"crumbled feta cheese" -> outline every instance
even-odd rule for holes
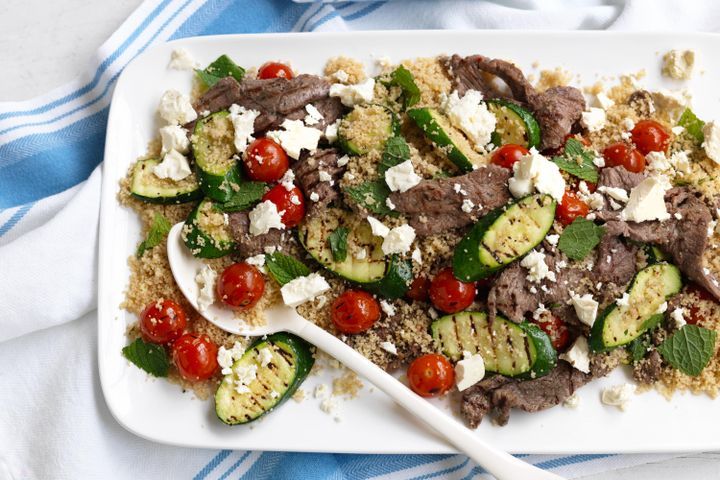
[[[249,216],[250,223],[249,230],[250,233],[255,236],[268,233],[272,228],[285,229],[280,212],[278,212],[276,204],[269,200],[265,200],[254,207],[252,211],[250,211]]]
[[[323,132],[315,128],[308,127],[300,120],[293,120],[285,119],[281,125],[284,130],[277,130],[268,132],[267,136],[279,143],[290,157],[297,160],[303,148],[311,153],[316,151],[318,143]]]
[[[686,325],[687,323],[684,316],[685,312],[684,308],[679,307],[674,309],[670,316],[674,323],[676,328],[679,329]]]
[[[310,200],[314,202],[318,202],[320,198],[318,193],[313,191],[310,195]]]
[[[324,135],[329,144],[333,144],[337,140],[339,123],[339,120],[332,124],[328,125],[325,130]]]
[[[496,123],[496,118],[494,114],[488,110],[486,103],[482,102],[483,98],[482,94],[476,90],[467,90],[461,99],[457,91],[453,91],[450,96],[445,98],[443,104],[443,109],[453,126],[464,132],[471,141],[476,147],[481,148],[485,147],[491,140],[491,134],[495,131]]]
[[[269,246],[265,246],[264,248],[264,252],[269,255],[273,254],[274,253],[280,249],[276,246],[272,245]]]
[[[438,318],[439,316],[438,312],[433,307],[429,307],[428,310],[428,312],[431,318],[432,319],[434,320]]]
[[[384,254],[388,255],[396,253],[402,254],[408,252],[412,243],[416,237],[415,230],[410,226],[406,224],[392,228],[388,234],[385,237],[381,247]]]
[[[630,301],[630,297],[628,293],[624,292],[622,296],[620,298],[616,300],[616,304],[621,310],[629,308]]]
[[[556,246],[559,240],[559,235],[557,234],[549,234],[551,235],[547,235],[546,239],[550,245]]]
[[[238,152],[245,152],[246,148],[254,139],[254,122],[261,112],[254,110],[249,110],[236,104],[232,104],[229,109],[229,118],[233,124],[234,132],[234,144]]]
[[[374,98],[375,79],[369,77],[366,81],[353,85],[345,85],[340,83],[332,84],[328,96],[340,98],[342,104],[348,107],[353,107],[360,104],[372,102]]]
[[[258,367],[255,363],[247,365],[237,365],[233,370],[236,378],[235,383],[235,391],[239,394],[250,393],[249,385],[257,378],[257,371]]]
[[[412,260],[418,264],[418,265],[422,265],[423,261],[422,260],[422,255],[420,249],[416,247],[413,251],[411,255]]]
[[[605,166],[605,160],[602,156],[598,156],[593,159],[593,163],[596,167],[600,168],[604,168]]]
[[[628,118],[626,118],[621,121],[621,125],[624,130],[629,131],[633,130],[635,127],[635,123],[632,119]]]
[[[659,152],[653,151],[646,154],[645,157],[648,169],[655,172],[661,173],[666,172],[672,169],[672,165],[671,165],[669,160],[666,156],[664,152]]]
[[[273,399],[278,398],[280,395],[277,391],[273,390],[270,393],[270,397]]]
[[[189,51],[183,48],[175,48],[171,53],[171,58],[167,68],[178,70],[192,70],[198,66],[198,64],[189,52]]]
[[[379,220],[371,216],[367,216],[367,220],[370,225],[373,236],[385,237],[390,233],[390,229],[386,226]]]
[[[555,272],[550,271],[545,261],[545,254],[535,250],[533,250],[524,257],[520,263],[522,267],[528,269],[527,279],[533,282],[538,283],[545,279],[552,281],[556,281],[556,277]]]
[[[680,212],[676,212],[672,215],[678,220],[682,220],[683,216],[682,215]]]
[[[455,183],[453,186],[453,189],[455,193],[459,193],[462,191],[462,187],[459,183]]]
[[[527,195],[531,193],[535,190],[541,193],[549,194],[560,203],[565,192],[565,181],[560,172],[559,168],[555,163],[548,160],[543,156],[533,147],[528,154],[524,156],[513,165],[514,176],[510,178],[508,183],[510,191],[516,199]]]
[[[651,220],[665,220],[671,217],[667,211],[664,198],[667,188],[657,177],[649,177],[632,189],[626,206],[621,213],[621,218],[625,220],[640,222]]]
[[[192,172],[187,158],[176,150],[170,150],[164,157],[161,163],[154,166],[152,171],[155,176],[161,179],[171,179],[175,181],[179,181],[184,179],[189,176]]]
[[[720,165],[720,125],[714,121],[710,121],[705,124],[703,128],[704,140],[702,145],[708,158]]]
[[[389,317],[395,316],[396,312],[396,308],[388,302],[385,300],[381,300],[380,304],[381,308],[385,314]]]
[[[462,203],[461,210],[466,213],[471,213],[475,205],[472,201],[468,199],[464,199]]]
[[[232,373],[232,366],[234,362],[231,350],[226,349],[223,345],[218,349],[217,358],[217,362],[221,369],[221,374],[228,375]]]
[[[623,411],[625,411],[636,389],[634,385],[626,383],[624,384],[605,388],[602,392],[601,399],[604,404],[611,406],[615,406],[619,408]]]
[[[290,202],[295,205],[301,205],[302,203],[298,195],[294,194],[292,194],[290,198]]]
[[[651,93],[654,105],[659,110],[666,113],[670,120],[674,124],[683,112],[691,104],[691,97],[689,92],[687,89],[674,91],[662,89]]]
[[[397,348],[395,344],[391,342],[387,341],[384,341],[380,343],[380,347],[387,352],[393,355],[397,355]]]
[[[677,80],[686,80],[691,78],[693,68],[695,61],[695,52],[691,50],[680,50],[674,49],[667,52],[663,57],[662,73],[664,75]]]
[[[364,260],[367,256],[367,251],[365,248],[361,248],[354,256],[354,258],[358,260]]]
[[[690,160],[686,151],[680,151],[673,153],[669,159],[669,162],[677,173],[685,173],[689,172],[690,168]]]
[[[388,209],[393,210],[397,209],[396,208],[396,206],[388,196],[385,201],[385,203]]]
[[[580,402],[580,397],[576,394],[578,393],[574,393],[563,402],[563,406],[567,407],[568,408],[574,409],[578,407]]]
[[[417,185],[423,179],[415,173],[411,160],[408,160],[387,169],[385,173],[385,180],[391,191],[397,191],[404,192]]]
[[[606,110],[612,107],[615,103],[603,90],[595,95],[597,103],[601,109]]]
[[[707,237],[711,238],[714,234],[717,226],[717,220],[712,220],[708,223],[707,232]]]
[[[273,358],[273,355],[269,347],[266,346],[258,350],[258,353],[261,367],[265,367],[269,365]]]
[[[674,135],[678,136],[682,134],[685,130],[685,128],[681,126],[677,125],[673,127],[671,127],[671,131]]]
[[[328,388],[326,384],[317,384],[315,388],[313,393],[313,397],[317,399],[317,398],[321,398],[325,397],[329,394],[328,392]]]
[[[338,403],[335,397],[329,396],[324,398],[320,404],[320,409],[325,413],[329,415],[336,415],[338,407]]]
[[[181,154],[185,154],[189,153],[190,142],[187,135],[188,131],[179,125],[169,125],[159,129],[162,147],[161,148],[161,156],[163,156],[174,149]]]
[[[559,355],[559,358],[564,360],[571,364],[576,369],[584,373],[590,373],[590,367],[589,346],[587,340],[584,336],[579,336],[568,351]]]
[[[544,303],[539,303],[537,308],[533,311],[533,319],[537,321],[538,320],[542,319],[543,315],[544,315],[550,311],[545,307]],[[537,292],[536,288],[533,293],[537,293]],[[535,287],[531,287],[531,291],[532,293],[532,289]]]
[[[349,161],[349,157],[348,155],[344,155],[337,159],[337,166],[339,167],[343,167],[347,165]]]
[[[281,293],[284,303],[289,306],[294,307],[311,300],[330,289],[330,285],[327,282],[324,277],[319,274],[314,272],[306,276],[295,278],[281,287]]]
[[[474,354],[464,350],[463,355],[464,358],[457,363],[455,367],[456,380],[456,384],[459,391],[463,391],[475,384],[484,378],[485,374],[484,358],[478,353]]]
[[[629,199],[628,194],[626,190],[622,188],[616,187],[600,186],[597,190],[602,193],[606,194],[613,199],[623,203],[627,203]]]
[[[338,81],[343,83],[348,81],[349,77],[348,73],[343,70],[338,70],[332,74],[333,77],[338,80]]]
[[[655,314],[662,314],[666,312],[668,307],[668,303],[667,302],[663,302],[658,308]]]
[[[596,132],[601,130],[605,127],[607,120],[606,113],[604,109],[600,108],[591,107],[588,111],[582,112],[581,125],[591,132]]]
[[[294,189],[295,185],[294,186],[295,176],[293,169],[287,169],[285,173],[281,179],[280,182],[287,191],[291,191]]]
[[[323,182],[327,182],[334,183],[332,176],[327,172],[323,170],[319,170],[319,181]]]
[[[253,256],[245,258],[245,263],[255,266],[259,270],[263,273],[265,273],[265,269],[264,267],[266,258],[264,254],[258,254]]]
[[[189,96],[183,94],[175,90],[168,90],[162,95],[158,109],[159,115],[169,124],[175,125],[187,123],[196,119],[197,115],[191,104]]]
[[[320,111],[312,104],[307,104],[305,107],[307,114],[304,119],[305,125],[314,125],[319,123],[324,117]]]
[[[581,296],[571,292],[571,301],[577,316],[580,321],[590,327],[592,327],[596,319],[598,307],[598,302],[594,300],[593,296],[589,293]]]

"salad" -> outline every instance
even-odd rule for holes
[[[224,54],[204,69],[194,68],[193,92],[165,91],[157,111],[162,126],[146,154],[133,163],[120,187],[119,200],[139,214],[145,235],[129,262],[132,270],[123,307],[137,316],[122,355],[153,376],[165,377],[204,398],[212,397],[218,420],[231,425],[246,424],[266,414],[294,395],[312,370],[318,354],[306,341],[286,332],[255,339],[230,334],[213,326],[210,305],[231,309],[239,322],[260,326],[275,305],[290,306],[388,371],[404,370],[409,387],[420,396],[458,396],[461,416],[473,428],[489,415],[502,426],[514,408],[533,413],[557,405],[576,406],[575,390],[617,368],[631,369],[635,382],[604,389],[602,402],[624,409],[636,390],[653,387],[670,396],[675,389],[718,394],[720,367],[716,338],[720,325],[720,236],[716,227],[720,209],[720,124],[703,121],[693,113],[688,89],[652,91],[642,86],[642,73],[622,76],[616,84],[574,88],[560,71],[542,73],[537,83],[511,62],[477,55],[409,59],[395,65],[381,58],[376,76],[368,77],[362,62],[344,57],[330,59],[322,75],[297,72],[287,64],[272,62],[246,70]],[[191,253],[204,262],[197,274],[199,312],[185,299],[172,278],[164,245],[170,226],[183,221],[182,239]],[[693,52],[671,51],[665,56],[663,72],[681,82],[692,74]],[[195,65],[187,51],[175,51],[170,67],[192,70]]]

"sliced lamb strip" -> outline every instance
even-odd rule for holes
[[[597,248],[596,258],[594,264],[591,274],[594,282],[608,283],[612,283],[616,285],[623,285],[630,281],[637,271],[637,264],[636,259],[639,247],[636,245],[624,242],[620,236],[606,233],[601,240]]]
[[[469,225],[491,210],[507,203],[511,199],[507,186],[510,170],[494,165],[487,165],[462,176],[421,181],[418,185],[404,192],[395,192],[390,195],[390,200],[395,206],[395,210],[406,215],[409,219],[409,223],[419,236],[426,236]],[[474,206],[470,213],[461,210],[464,200],[470,200]]]
[[[537,92],[518,67],[509,62],[497,59],[490,59],[481,55],[464,57],[454,55],[445,62],[453,80],[454,87],[460,95],[471,89],[480,90],[486,98],[494,98],[506,96],[495,87],[488,76],[497,76],[510,88],[511,99],[529,107],[540,124],[542,135],[541,149],[559,148],[564,142],[565,136],[571,132],[572,128],[580,119],[585,107],[585,101],[581,92],[574,87],[562,86],[554,87],[542,92]]]
[[[339,181],[345,173],[346,167],[341,167],[337,165],[339,154],[335,149],[320,149],[312,154],[303,152],[298,161],[293,164],[292,168],[295,174],[297,182],[303,192],[308,210],[308,214],[313,215],[321,212],[327,205],[340,197],[339,186]],[[320,181],[320,171],[330,174],[332,181]],[[317,202],[310,199],[313,193],[318,195]]]
[[[332,123],[338,118],[342,110],[338,100],[328,98],[330,84],[321,77],[303,74],[291,79],[279,78],[263,80],[255,79],[246,79],[239,83],[231,77],[223,78],[198,99],[194,109],[199,112],[214,112],[228,108],[234,103],[246,108],[259,111],[261,113],[256,119],[254,125],[256,132],[278,127],[286,118],[295,119],[303,119],[307,113],[304,108],[308,104],[313,104],[328,118],[316,126],[319,130],[327,122]]]
[[[242,259],[259,254],[266,253],[266,247],[275,247],[279,250],[283,251],[287,251],[296,243],[292,233],[287,231],[276,229],[269,230],[268,233],[255,236],[249,233],[250,222],[248,212],[242,211],[228,214],[231,234],[236,243],[236,253]]]
[[[661,356],[657,350],[653,350],[646,358],[636,363],[633,367],[633,377],[638,383],[645,384],[652,384],[658,381],[661,373],[662,373],[662,360]]]
[[[511,409],[516,408],[532,413],[552,407],[561,403],[571,396],[576,390],[590,381],[594,376],[579,371],[570,366],[567,362],[559,361],[557,367],[545,376],[530,380],[517,380],[496,375],[483,380],[465,391],[462,396],[461,413],[471,428],[476,428],[480,423],[485,415],[491,411],[496,409],[496,420],[499,425],[507,424]]]

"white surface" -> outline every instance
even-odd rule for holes
[[[210,37],[175,42],[151,49],[127,67],[117,85],[110,115],[104,175],[100,241],[99,352],[102,386],[112,412],[120,422],[143,436],[176,444],[228,448],[353,452],[449,452],[450,447],[399,411],[386,396],[364,389],[358,399],[343,404],[342,422],[337,423],[321,412],[314,401],[290,402],[252,429],[226,427],[215,420],[210,402],[198,402],[165,381],[148,382],[145,375],[116,354],[125,343],[124,331],[132,316],[119,309],[128,276],[126,258],[134,250],[140,228],[134,214],[120,207],[116,202],[117,181],[125,174],[128,164],[142,152],[158,126],[154,111],[159,97],[166,88],[190,89],[190,74],[165,69],[173,46],[184,45],[201,63],[207,63],[222,52],[245,59],[245,65],[258,65],[280,48],[299,71],[319,72],[327,57],[343,52],[372,64],[371,53],[382,51],[395,59],[448,52],[473,53],[481,43],[487,55],[513,59],[529,71],[531,62],[540,59],[544,65],[563,65],[584,76],[584,83],[593,84],[598,74],[615,74],[647,69],[649,86],[668,86],[660,78],[658,53],[677,46],[696,49],[700,58],[710,59],[720,46],[720,37],[703,35],[676,36],[587,33],[415,32],[294,36],[290,42],[285,35]],[[626,373],[620,370],[580,390],[581,406],[573,411],[560,407],[536,414],[513,413],[509,426],[499,429],[486,420],[477,433],[500,448],[516,452],[535,453],[684,451],[720,448],[720,438],[706,423],[720,420],[718,406],[707,397],[679,396],[671,403],[653,391],[637,397],[626,413],[601,405],[599,398],[601,388],[627,381]],[[708,73],[693,80],[698,115],[711,119],[719,110],[712,92],[720,72],[708,61],[703,65]],[[314,431],[314,436],[301,443],[291,436],[281,434],[289,428],[299,431]],[[623,57],[603,55],[608,51],[624,51]],[[329,377],[314,378],[306,388],[312,388],[312,382],[329,381]],[[181,427],[174,419],[181,417],[186,420]],[[593,434],[567,435],[579,431]],[[531,51],[524,47],[530,44],[536,47]],[[148,75],[157,81],[147,83]]]

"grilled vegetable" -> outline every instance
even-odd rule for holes
[[[554,368],[557,362],[557,355],[548,336],[537,325],[527,322],[515,323],[497,315],[493,322],[489,322],[486,312],[463,312],[442,317],[434,321],[431,327],[432,335],[436,343],[437,349],[454,361],[462,359],[464,350],[472,354],[479,353],[483,358],[486,370],[514,377],[535,378],[545,375]]]
[[[593,325],[589,341],[589,345],[593,351],[607,351],[629,343],[640,336],[644,332],[652,328],[662,321],[663,317],[661,306],[671,297],[679,292],[682,287],[682,281],[679,269],[675,266],[665,262],[652,264],[638,272],[627,290],[627,305],[621,305],[618,300],[606,308]]]
[[[176,204],[188,202],[199,199],[202,195],[195,175],[191,175],[180,181],[174,181],[170,179],[160,179],[153,172],[153,168],[161,162],[156,159],[138,160],[133,169],[130,191],[134,197],[149,203],[172,204]]]
[[[399,133],[399,123],[395,114],[385,107],[378,105],[369,105],[365,106],[357,106],[341,120],[338,130],[338,144],[347,153],[351,155],[363,155],[373,151],[382,151],[387,140]]]
[[[508,144],[520,145],[528,148],[539,147],[541,139],[541,131],[538,123],[530,112],[522,107],[511,102],[504,100],[497,99],[487,101],[488,109],[496,116],[496,129],[492,136],[492,142],[497,146]]]
[[[215,407],[218,418],[225,423],[231,425],[246,424],[263,416],[292,396],[311,370],[314,363],[313,353],[309,344],[295,335],[280,332],[254,343],[232,367],[233,372],[225,376],[215,395]]]
[[[204,258],[218,258],[231,253],[235,245],[228,230],[226,223],[226,216],[212,200],[206,198],[198,204],[190,214],[183,228],[182,237],[186,245],[195,257]]]
[[[556,206],[555,200],[548,195],[537,194],[524,197],[506,207],[497,208],[482,218],[460,242],[455,249],[453,260],[453,270],[458,279],[465,281],[474,281],[487,277],[526,254],[543,240],[553,223]]]
[[[236,158],[237,153],[234,143],[234,126],[228,117],[229,111],[220,111],[198,121],[191,139],[192,148],[201,189],[211,199],[221,202],[228,202],[241,182],[242,176]]]

